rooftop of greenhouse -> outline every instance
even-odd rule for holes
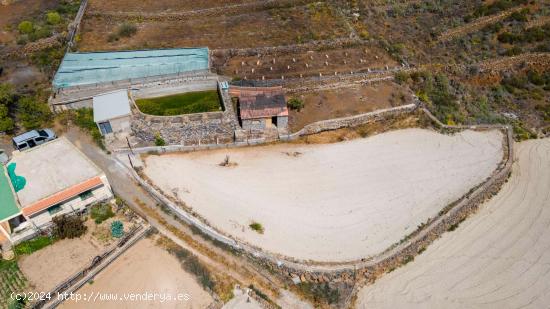
[[[53,85],[55,89],[96,84],[116,81],[182,73],[209,70],[209,53],[208,48],[182,48],[178,49],[166,49],[108,52],[66,53],[54,78]]]

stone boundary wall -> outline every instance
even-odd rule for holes
[[[212,86],[218,91],[223,111],[210,112],[180,115],[176,116],[158,116],[145,114],[140,111],[131,94],[130,99],[132,106],[132,118],[131,125],[134,135],[146,142],[154,142],[156,134],[160,134],[167,144],[192,144],[229,143],[233,142],[234,132],[238,127],[238,123],[233,108],[230,97],[222,90],[219,82]]]
[[[77,34],[80,29],[81,22],[88,4],[88,0],[82,0],[81,4],[78,11],[74,21],[73,22],[69,24],[68,31],[68,42],[67,51],[71,50],[75,45],[75,38]]]
[[[357,125],[413,112],[419,110],[424,113],[439,127],[445,131],[456,131],[465,129],[478,130],[500,129],[505,132],[504,140],[505,148],[502,161],[493,174],[463,197],[446,207],[437,217],[429,219],[422,227],[407,236],[399,243],[392,246],[385,251],[371,258],[356,261],[328,263],[309,261],[302,261],[265,252],[259,249],[225,235],[177,205],[139,175],[132,169],[128,169],[141,186],[160,202],[168,206],[176,215],[189,224],[193,225],[210,237],[246,254],[250,258],[267,268],[277,272],[288,278],[305,282],[320,282],[349,283],[371,281],[385,273],[406,263],[422,252],[431,243],[452,227],[457,225],[468,216],[473,213],[487,200],[496,195],[510,175],[513,161],[513,139],[512,128],[508,126],[488,125],[464,126],[448,126],[443,124],[426,109],[413,104],[408,106],[345,118],[329,120],[314,124],[300,132],[289,135],[288,140],[304,134],[313,134],[326,130],[334,130],[339,128]],[[168,152],[173,151],[190,151],[251,145],[253,143],[244,143],[240,145],[206,145],[199,147],[171,146],[134,149],[137,153],[152,151]],[[128,153],[127,149],[117,151]]]
[[[295,140],[300,137],[325,131],[334,130],[346,127],[355,126],[395,116],[412,112],[417,108],[417,104],[410,104],[392,108],[384,109],[358,115],[321,121],[307,125],[301,130],[291,134],[279,134],[278,139],[285,141]],[[156,146],[133,148],[131,150],[132,153],[141,153],[156,152],[160,153],[181,152],[190,152],[202,150],[206,150],[241,147],[264,144],[274,140],[265,138],[245,139],[229,143],[213,143],[211,144],[203,143],[195,145],[175,144],[166,146]],[[119,153],[129,153],[130,148],[120,148],[113,151]],[[237,121],[235,117],[233,121]]]
[[[311,41],[306,43],[274,46],[242,48],[213,49],[210,54],[214,58],[242,56],[257,56],[258,54],[265,55],[269,55],[277,53],[292,53],[305,52],[313,50],[326,50],[373,44],[377,44],[368,40],[364,40],[359,38],[349,38],[345,37],[343,38],[339,38],[328,40],[319,40]]]

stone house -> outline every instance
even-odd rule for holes
[[[255,88],[253,87],[240,87],[232,92],[238,96],[238,108],[239,120],[243,129],[261,131],[273,128],[274,129],[286,131],[288,128],[288,110],[287,105],[282,87]]]

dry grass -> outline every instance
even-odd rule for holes
[[[341,17],[334,13],[332,8],[325,4],[312,4],[285,8],[277,8],[232,15],[191,17],[180,20],[146,21],[134,20],[138,29],[137,34],[130,38],[124,38],[114,42],[108,42],[108,35],[116,29],[121,22],[101,17],[86,17],[83,21],[79,49],[84,51],[97,50],[112,50],[169,47],[198,46],[207,46],[212,49],[219,48],[236,48],[283,45],[318,40],[330,39],[347,36],[349,34],[344,21]],[[124,12],[125,7],[118,8]]]

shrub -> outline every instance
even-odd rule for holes
[[[28,39],[33,42],[38,40],[41,39],[51,36],[52,32],[50,28],[46,26],[47,27],[36,27],[34,31],[30,34],[28,35]]]
[[[117,32],[119,37],[130,37],[134,35],[137,31],[137,27],[135,25],[128,23],[124,23],[120,25]]]
[[[116,238],[120,238],[124,235],[124,231],[123,224],[121,221],[117,220],[111,223],[111,232],[112,236]]]
[[[52,11],[53,12],[48,12],[46,15],[46,22],[51,25],[56,25],[60,23],[61,21],[61,17],[58,12]]]
[[[10,118],[9,111],[9,106],[13,103],[14,99],[14,91],[12,85],[5,83],[7,84],[0,84],[0,132],[4,132],[13,130],[14,126],[14,121]]]
[[[164,140],[160,134],[161,133],[157,133],[156,135],[155,133],[155,145],[158,146],[165,146],[166,144],[165,140]]]
[[[112,42],[120,40],[119,39],[119,37],[116,33],[112,33],[108,35],[107,40],[108,42]]]
[[[92,206],[91,211],[91,218],[95,220],[93,221],[97,224],[100,224],[106,220],[112,217],[115,215],[110,204],[108,203],[103,203]]]
[[[54,223],[53,232],[54,236],[60,239],[70,238],[69,239],[77,238],[83,235],[87,230],[87,228],[84,224],[84,220],[79,216],[74,216],[62,215],[53,218],[53,225]]]
[[[516,46],[513,47],[505,51],[504,55],[509,56],[513,56],[521,54],[523,52],[521,48],[522,47]]]
[[[27,254],[31,254],[51,244],[55,241],[55,239],[47,236],[40,236],[31,240],[25,241],[15,246],[14,250],[16,254],[20,255]]]
[[[409,74],[407,72],[401,71],[400,72],[396,72],[394,76],[395,80],[398,84],[402,84],[406,82],[409,78]]]
[[[254,222],[249,225],[249,226],[251,229],[261,234],[265,233],[264,232],[264,228],[261,223],[255,222]]]
[[[332,289],[328,283],[313,283],[305,282],[303,283],[299,283],[298,286],[301,292],[311,298],[316,302],[326,302],[329,304],[337,303],[340,299],[340,295],[338,289]]]
[[[34,28],[33,23],[29,21],[23,21],[18,25],[18,29],[21,34],[29,34],[33,32]]]
[[[19,100],[18,105],[18,111],[17,116],[24,128],[28,130],[35,129],[42,126],[42,125],[51,121],[52,117],[52,113],[47,104],[46,103],[38,102],[35,98],[29,97],[24,97]]]
[[[99,129],[93,119],[93,110],[90,108],[83,108],[75,111],[75,115],[73,121],[77,126],[91,134],[92,138],[101,149],[105,149],[104,140],[103,142],[103,137],[100,132]]]
[[[304,103],[301,99],[295,98],[291,98],[287,103],[288,107],[292,110],[296,110],[299,111],[304,107]]]

